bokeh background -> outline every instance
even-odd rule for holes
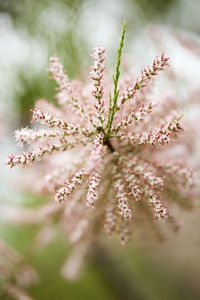
[[[107,67],[111,74],[114,69],[123,20],[127,20],[127,30],[124,60],[127,64],[131,64],[136,74],[157,55],[163,51],[171,57],[171,66],[181,75],[176,85],[180,99],[193,90],[200,90],[200,0],[73,0],[39,0],[0,0],[0,158],[1,162],[0,179],[0,237],[21,253],[25,253],[37,232],[37,226],[16,226],[5,221],[5,206],[19,207],[35,207],[48,200],[31,193],[22,191],[17,177],[26,175],[20,170],[8,170],[4,165],[8,154],[16,151],[13,135],[13,130],[27,125],[31,119],[30,110],[37,99],[42,98],[54,102],[55,83],[47,78],[48,57],[57,53],[70,78],[83,78],[90,70],[92,48],[100,43],[107,48]],[[185,300],[200,299],[200,213],[198,205],[192,212],[176,210],[177,215],[183,226],[178,234],[166,233],[166,238],[162,243],[150,238],[138,243],[137,237],[126,247],[121,247],[115,239],[105,240],[103,247],[88,258],[78,281],[65,281],[60,274],[60,269],[71,248],[63,239],[62,233],[58,234],[55,240],[36,255],[30,263],[40,271],[40,285],[28,287],[29,294],[36,299],[41,300],[110,299]],[[184,38],[191,39],[190,49],[184,45]],[[176,40],[175,36],[181,34],[183,42]],[[187,118],[192,117],[188,110],[185,114]],[[196,96],[200,100],[200,92]]]

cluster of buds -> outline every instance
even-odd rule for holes
[[[55,151],[60,151],[58,150],[62,149],[62,145],[60,146],[51,145],[43,148],[41,147],[39,147],[39,149],[35,151],[29,152],[23,152],[19,155],[15,155],[11,154],[8,158],[7,165],[9,165],[11,168],[15,166],[20,165],[24,166],[32,163],[37,160],[39,160],[48,154],[52,154]]]
[[[79,133],[80,133],[87,136],[91,133],[85,128],[80,128],[80,126],[75,125],[59,119],[53,116],[52,114],[44,113],[40,110],[33,110],[33,115],[32,122],[39,121],[42,123],[40,124],[46,124],[51,128],[58,128],[62,130],[63,130],[66,135],[75,135]]]
[[[100,125],[105,121],[104,115],[105,111],[103,97],[103,87],[102,83],[103,75],[105,69],[104,65],[105,57],[105,49],[99,46],[96,49],[95,47],[95,52],[92,56],[94,60],[95,63],[93,67],[92,68],[91,73],[90,73],[92,81],[93,81],[94,89],[92,92],[92,95],[96,98],[97,102],[94,105],[97,111],[97,116],[100,122],[99,126]]]
[[[139,121],[143,119],[147,113],[148,114],[151,113],[154,106],[156,106],[151,103],[145,106],[143,104],[136,112],[135,108],[132,113],[123,120],[119,122],[116,126],[117,127],[114,127],[113,131],[117,132],[121,129],[122,129],[127,126],[131,124],[135,121]]]
[[[116,195],[116,201],[118,201],[118,203],[119,215],[125,219],[126,220],[131,220],[132,218],[132,213],[130,207],[129,200],[125,191],[125,187],[123,183],[123,181],[120,175],[117,176],[120,178],[117,178],[116,177],[114,186]]]
[[[93,173],[90,177],[88,183],[88,187],[89,185],[88,191],[86,197],[86,205],[90,207],[90,206],[93,207],[95,202],[96,201],[98,197],[97,193],[97,189],[99,188],[100,181],[100,177],[98,173]]]
[[[162,204],[158,195],[154,192],[155,193],[151,192],[149,194],[149,201],[150,205],[154,206],[153,207],[155,218],[156,219],[162,220],[163,219],[167,218],[167,217],[169,214],[167,207],[167,206]]]
[[[168,123],[158,128],[151,129],[149,132],[145,133],[146,132],[142,133],[131,132],[133,133],[126,135],[128,136],[122,136],[122,140],[123,139],[127,138],[130,143],[135,144],[140,144],[156,146],[169,144],[173,142],[174,141],[174,137],[177,133],[181,133],[183,130],[183,126],[180,122],[180,117],[174,119]]]
[[[72,93],[71,85],[66,73],[64,72],[63,67],[59,62],[59,60],[57,56],[56,55],[52,57],[50,57],[50,66],[48,70],[52,74],[51,78],[55,80],[59,86],[58,90],[62,91],[65,90],[68,95],[71,95]]]
[[[59,137],[61,136],[61,132],[58,130],[47,130],[49,131],[42,129],[37,131],[32,129],[24,128],[23,129],[15,131],[15,139],[20,143],[30,144],[38,141],[39,140],[47,138],[54,138],[59,136]]]
[[[57,96],[60,105],[68,104],[72,109],[73,107],[73,113],[77,113],[75,114],[80,115],[85,119],[88,120],[89,118],[84,109],[84,107],[76,97],[72,88],[72,84],[63,68],[62,64],[59,61],[58,57],[55,54],[54,56],[50,58],[50,66],[48,70],[52,75],[50,78],[55,80],[59,86],[57,89],[59,90],[59,94]]]
[[[73,175],[71,179],[66,181],[63,186],[62,188],[61,188],[57,191],[56,192],[54,199],[57,202],[62,202],[68,199],[76,187],[77,186],[81,184],[83,180],[87,175],[83,169],[82,169],[77,172],[77,173]]]
[[[119,105],[120,106],[125,102],[131,98],[133,98],[137,92],[139,90],[145,87],[152,78],[153,76],[157,75],[159,71],[161,71],[167,66],[169,66],[168,62],[169,58],[170,57],[165,57],[164,53],[163,52],[160,58],[156,57],[156,58],[153,62],[152,67],[147,66],[149,67],[148,68],[143,70],[141,73],[140,77],[136,79],[136,81],[133,86],[128,86],[125,92],[120,100]]]

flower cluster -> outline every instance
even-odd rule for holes
[[[133,122],[135,121],[139,121],[143,119],[146,114],[151,113],[154,106],[156,106],[151,103],[145,106],[143,104],[136,112],[134,108],[133,112],[128,116],[126,116],[125,120],[120,121],[113,129],[114,132],[117,132],[124,127],[129,125]]]
[[[36,132],[36,130],[25,128],[23,128],[23,129],[15,131],[15,140],[22,144],[25,143],[30,144],[38,141],[39,140],[47,138],[52,138],[57,137],[61,135],[61,132],[58,130],[42,130],[44,129],[38,130]]]
[[[84,171],[85,170],[80,170],[75,174],[73,175],[71,179],[66,181],[63,186],[62,188],[61,188],[57,191],[56,192],[54,199],[59,202],[66,201],[70,196],[74,190],[77,185],[81,185],[82,182],[84,177],[87,175]]]
[[[43,148],[41,147],[35,151],[29,152],[23,152],[19,155],[13,155],[11,154],[8,159],[7,163],[11,168],[17,165],[22,165],[24,166],[33,162],[36,160],[40,160],[43,157],[48,154],[52,154],[52,152],[56,150],[61,150],[59,149],[63,147],[62,146],[58,147],[54,145],[50,145],[52,146],[47,146]]]
[[[98,188],[100,183],[100,178],[99,174],[94,172],[90,177],[88,183],[88,191],[86,197],[86,205],[90,207],[90,206],[93,207],[95,202],[97,199],[98,198],[97,191]]]
[[[81,128],[78,126],[59,119],[53,116],[52,114],[44,113],[40,110],[35,110],[34,109],[33,114],[32,122],[40,121],[41,124],[46,124],[51,128],[58,128],[62,130],[63,130],[66,135],[74,135],[79,133],[87,136],[88,134],[89,136],[89,132],[87,129]]]
[[[127,136],[129,140],[133,145],[135,143],[140,144],[151,145],[155,146],[169,144],[174,141],[173,140],[174,133],[177,133],[183,130],[182,124],[180,122],[180,117],[174,119],[167,124],[160,126],[160,128],[155,128],[150,131],[146,133],[140,133],[140,134],[133,132]]]
[[[97,102],[95,105],[94,105],[97,111],[97,116],[100,121],[100,125],[104,123],[105,119],[104,118],[104,112],[105,112],[103,99],[103,87],[102,83],[103,73],[105,69],[104,65],[105,57],[105,49],[99,46],[96,49],[95,47],[95,52],[92,56],[95,62],[95,63],[90,74],[94,85],[94,90],[92,91],[92,95],[96,98]]]
[[[164,52],[159,59],[157,56],[156,58],[153,62],[152,67],[150,67],[148,66],[147,70],[145,69],[142,71],[140,77],[136,79],[136,81],[132,86],[128,86],[126,90],[123,94],[120,100],[118,109],[120,109],[120,106],[129,99],[134,97],[138,90],[145,87],[152,78],[154,76],[158,74],[158,72],[163,70],[164,68],[165,67],[170,65],[168,63],[169,57],[165,57]]]
[[[105,54],[105,49],[99,46],[95,50],[93,57],[94,65],[90,74],[93,84],[92,91],[90,84],[69,80],[56,56],[50,59],[50,71],[58,84],[60,109],[60,114],[57,118],[54,112],[59,109],[45,104],[54,113],[46,112],[39,108],[34,109],[32,122],[39,121],[42,127],[38,130],[25,128],[15,132],[16,141],[29,144],[36,143],[35,150],[17,155],[10,155],[7,162],[8,166],[26,165],[41,159],[48,154],[49,158],[42,165],[36,164],[35,168],[43,169],[42,176],[49,179],[45,181],[47,186],[50,181],[55,190],[54,199],[59,208],[55,213],[59,212],[59,218],[72,243],[80,242],[83,253],[76,249],[75,253],[78,258],[77,265],[73,258],[69,264],[74,266],[75,274],[81,263],[90,242],[103,232],[109,234],[116,233],[123,245],[129,241],[138,218],[137,211],[143,211],[146,219],[156,222],[173,220],[167,204],[168,200],[177,201],[177,196],[184,199],[186,194],[189,202],[193,196],[192,189],[196,182],[193,172],[184,165],[178,163],[170,150],[177,147],[182,142],[183,128],[180,115],[164,108],[160,104],[160,109],[167,113],[163,116],[159,111],[159,105],[150,103],[144,92],[146,87],[151,84],[151,79],[167,67],[169,58],[163,54],[154,60],[152,66],[144,69],[141,75],[134,84],[129,84],[119,90],[120,65],[125,31],[124,24],[121,42],[118,52],[118,59],[116,73],[113,77],[114,88],[112,93],[108,84],[103,85]],[[74,274],[67,264],[62,271],[63,276],[73,278]],[[53,206],[52,211],[45,216],[44,220],[49,219],[55,207]],[[141,91],[143,92],[142,101],[138,101]],[[43,180],[37,172],[37,180]],[[171,191],[175,190],[176,194]]]

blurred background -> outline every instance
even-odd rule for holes
[[[71,78],[83,78],[90,71],[91,59],[90,55],[98,42],[107,49],[107,68],[111,75],[114,69],[123,20],[127,20],[127,32],[124,53],[124,64],[132,64],[134,74],[138,74],[142,68],[163,51],[171,57],[170,64],[177,77],[174,88],[180,99],[184,99],[195,90],[198,104],[200,93],[200,0],[94,0],[45,0],[0,0],[0,158],[1,162],[0,175],[0,203],[1,207],[0,222],[0,237],[22,254],[27,251],[37,231],[37,226],[15,226],[4,221],[4,209],[6,205],[29,207],[34,207],[47,200],[28,192],[22,192],[18,184],[17,178],[23,172],[19,169],[9,170],[4,165],[7,155],[16,151],[17,146],[14,142],[13,130],[29,125],[30,111],[37,99],[44,98],[54,103],[55,85],[47,72],[49,56],[57,54]],[[191,212],[176,210],[183,226],[178,234],[166,233],[166,238],[162,243],[148,239],[139,243],[137,237],[128,246],[123,247],[114,239],[109,239],[104,242],[105,253],[101,251],[99,255],[89,257],[78,281],[65,281],[60,274],[60,269],[71,248],[63,240],[62,233],[58,234],[55,240],[42,250],[32,259],[31,264],[39,270],[40,278],[39,284],[28,288],[29,294],[35,299],[48,300],[59,299],[105,299],[132,299],[173,300],[200,299],[200,213],[198,208]],[[185,113],[186,118],[192,118],[189,108]]]

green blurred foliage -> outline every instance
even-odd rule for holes
[[[116,298],[112,289],[103,276],[99,273],[98,269],[92,262],[88,262],[80,278],[76,281],[68,281],[62,278],[60,274],[61,269],[67,257],[70,253],[70,248],[63,241],[63,236],[58,234],[56,240],[46,247],[37,252],[35,256],[28,259],[27,262],[37,270],[41,281],[35,286],[33,285],[26,289],[29,295],[38,300],[54,300],[56,299],[63,300],[67,299],[74,300],[80,299],[115,300]],[[4,226],[1,226],[0,233],[1,237],[10,245],[11,245],[21,253],[26,255],[27,248],[28,250],[37,232],[37,227],[31,226],[26,227],[22,226],[8,225]],[[8,295],[3,300],[13,300]]]
[[[54,98],[53,97],[55,89],[55,84],[51,84],[49,81],[47,74],[44,72],[40,74],[28,79],[25,71],[24,73],[22,69],[18,73],[18,78],[20,82],[21,89],[15,93],[16,99],[16,104],[20,118],[20,123],[19,125],[23,126],[27,126],[28,120],[30,120],[32,115],[31,110],[33,108],[34,104],[39,98],[43,98],[47,99],[51,102],[53,102]]]
[[[77,21],[81,12],[82,2],[84,1],[65,1],[61,0],[53,1],[36,1],[22,0],[20,1],[0,1],[0,11],[3,13],[7,13],[11,16],[15,29],[20,31],[26,36],[27,40],[34,39],[38,44],[42,44],[44,48],[43,55],[45,62],[45,67],[37,72],[27,68],[26,65],[16,70],[17,74],[18,84],[20,88],[16,89],[15,98],[15,105],[19,115],[19,126],[24,126],[30,121],[30,109],[34,107],[34,102],[39,98],[45,98],[50,101],[54,101],[55,88],[55,84],[48,80],[49,74],[44,70],[48,68],[48,58],[56,53],[67,71],[69,78],[75,78],[79,74],[83,67],[87,64],[88,54],[87,42],[82,37],[80,29],[78,27]],[[62,18],[60,26],[62,28],[57,28],[51,22],[51,13],[55,23],[56,15],[58,13],[58,18]]]
[[[132,0],[132,2],[137,4],[140,7],[144,14],[146,18],[156,18],[161,17],[169,11],[173,6],[177,4],[179,0]]]

